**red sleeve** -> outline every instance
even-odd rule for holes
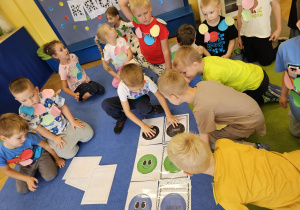
[[[169,34],[169,32],[167,28],[164,24],[160,24],[159,22],[160,32],[158,38],[161,40],[163,40],[167,38],[168,38]]]

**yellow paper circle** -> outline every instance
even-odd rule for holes
[[[201,24],[199,27],[199,31],[201,34],[205,34],[205,32],[208,32],[208,26],[205,24]]]
[[[88,25],[87,27],[86,25],[85,30],[87,30],[88,32],[89,28]]]
[[[63,2],[59,2],[59,5],[62,6],[64,5]]]
[[[158,25],[154,25],[150,30],[150,34],[154,37],[157,37],[159,35],[160,31],[160,27]]]
[[[225,23],[229,26],[233,25],[234,23],[234,19],[232,17],[228,16],[226,17],[225,18]]]

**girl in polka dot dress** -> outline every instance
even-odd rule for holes
[[[54,40],[44,45],[44,53],[60,61],[59,68],[59,73],[61,78],[63,90],[68,94],[74,97],[78,101],[84,101],[91,97],[91,96],[95,94],[100,95],[104,94],[105,88],[97,82],[91,81],[84,71],[81,67],[78,60],[77,56],[74,54],[70,54],[67,48],[58,40]]]

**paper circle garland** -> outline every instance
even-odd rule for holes
[[[155,41],[155,39],[147,35],[145,35],[144,38],[144,42],[148,45],[152,45]]]
[[[291,80],[287,72],[285,72],[284,79],[285,84],[288,89],[294,89],[294,85],[293,85]]]
[[[160,31],[160,27],[159,26],[155,24],[150,30],[150,34],[154,37],[157,37],[159,35]]]
[[[217,41],[219,37],[218,38],[218,33],[214,31],[210,33],[210,41],[213,42]]]
[[[219,23],[218,28],[220,31],[224,31],[227,30],[228,26],[225,21],[225,19],[224,19]]]
[[[33,107],[34,109],[34,114],[36,115],[40,115],[44,113],[45,113],[46,109],[45,106],[40,103],[39,103]]]
[[[242,13],[242,17],[244,21],[248,21],[252,19],[252,12],[249,10],[243,10]]]
[[[242,7],[245,9],[251,9],[254,5],[254,0],[243,0],[242,3]]]
[[[63,24],[61,24],[61,28],[65,28],[65,25]]]
[[[54,96],[54,90],[52,89],[44,89],[42,92],[42,96],[45,98],[50,98]]]
[[[142,33],[139,27],[137,28],[136,28],[135,32],[138,38],[142,38]]]
[[[205,43],[209,41],[210,41],[210,33],[209,32],[205,32],[204,37],[204,41]]]
[[[227,16],[226,18],[225,16],[225,21],[228,26],[230,26],[234,24],[234,20],[231,16]]]
[[[160,4],[163,4],[163,0],[158,0],[159,5]]]
[[[50,125],[55,119],[51,114],[47,114],[43,116],[42,119],[44,125]]]
[[[77,26],[75,25],[72,27],[75,29],[77,29]]]
[[[206,34],[204,33],[208,32],[208,26],[205,24],[201,24],[199,27],[199,32],[202,34]]]
[[[85,30],[87,30],[88,32],[89,28],[88,25],[87,27],[86,25]]]
[[[32,116],[34,112],[34,108],[33,107],[21,106],[20,111],[29,116]]]

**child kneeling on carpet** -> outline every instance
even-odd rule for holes
[[[287,153],[270,152],[265,150],[259,150],[247,145],[235,143],[228,139],[221,139],[217,141],[214,153],[212,153],[207,143],[201,139],[198,135],[190,133],[183,133],[177,135],[170,140],[167,147],[167,152],[169,157],[173,164],[190,176],[201,173],[210,175],[214,177],[213,187],[213,191],[216,204],[220,204],[225,209],[231,210],[238,209],[248,209],[244,204],[251,204],[271,209],[292,209],[296,210],[300,209],[300,150]]]
[[[43,178],[47,181],[49,181],[55,178],[57,174],[57,166],[64,167],[65,161],[57,156],[54,150],[49,147],[49,144],[40,138],[36,134],[28,132],[29,126],[25,119],[14,113],[5,113],[0,118],[0,136],[3,141],[0,144],[0,171],[8,176],[16,179],[16,187],[18,193],[27,193],[29,190],[34,192],[37,188],[36,184],[38,181],[34,176],[38,169]],[[9,164],[14,163],[18,164],[18,171],[16,171],[9,166]],[[51,158],[50,153],[55,161]]]
[[[210,142],[213,149],[216,141],[221,138],[227,138],[235,140],[248,137],[256,132],[261,136],[264,136],[266,132],[264,117],[262,112],[259,106],[252,98],[247,95],[237,91],[232,88],[223,85],[215,81],[204,81],[200,82],[193,88],[191,88],[182,76],[175,70],[167,70],[161,74],[158,80],[158,86],[159,90],[172,104],[177,105],[186,102],[194,105],[193,113],[195,117],[200,135],[200,137],[208,143]],[[269,145],[260,143],[253,143],[242,141],[236,141],[238,142],[251,145],[256,148],[269,149]],[[228,125],[227,126],[218,131],[215,123]]]
[[[100,95],[104,94],[105,88],[97,82],[91,81],[84,71],[81,67],[78,60],[77,56],[74,54],[70,54],[67,48],[58,40],[54,40],[44,45],[44,53],[60,61],[59,68],[59,73],[61,78],[63,90],[68,94],[74,97],[78,101],[84,101],[91,97],[91,96],[95,94]]]
[[[112,28],[107,24],[103,24],[98,28],[97,33],[95,40],[101,54],[104,69],[114,77],[113,81],[112,82],[113,87],[117,88],[121,80],[120,75],[120,70],[122,66],[126,64],[131,60],[132,60],[133,56],[132,52],[127,41],[122,37],[117,38],[117,31],[113,28]],[[114,66],[117,71],[117,73],[113,71],[113,70],[110,66],[109,68],[108,62],[112,60]],[[106,44],[103,50],[102,49],[98,41],[98,39],[101,43]]]
[[[19,77],[10,82],[9,89],[12,94],[21,104],[19,111],[20,116],[26,120],[29,124],[29,129],[37,131],[40,134],[46,139],[52,149],[56,152],[59,157],[66,159],[74,158],[79,149],[78,142],[87,142],[92,138],[94,133],[92,128],[86,123],[74,118],[69,108],[65,103],[65,99],[54,93],[53,89],[46,89],[39,93],[39,88],[34,86],[29,79],[23,77]]]
[[[124,123],[128,117],[130,119],[135,123],[140,126],[142,130],[147,137],[155,136],[155,132],[150,126],[146,124],[137,117],[130,109],[136,109],[138,113],[142,115],[146,115],[159,114],[165,112],[167,119],[167,123],[172,123],[174,127],[178,121],[176,117],[172,115],[168,107],[166,100],[158,90],[156,84],[147,76],[143,73],[140,67],[136,64],[129,63],[131,64],[124,65],[121,69],[120,75],[122,79],[117,89],[118,97],[114,97],[105,99],[102,103],[102,108],[106,113],[117,121],[113,131],[117,134],[120,134],[123,129]],[[150,102],[149,91],[153,93],[158,100],[161,105],[152,106]]]

